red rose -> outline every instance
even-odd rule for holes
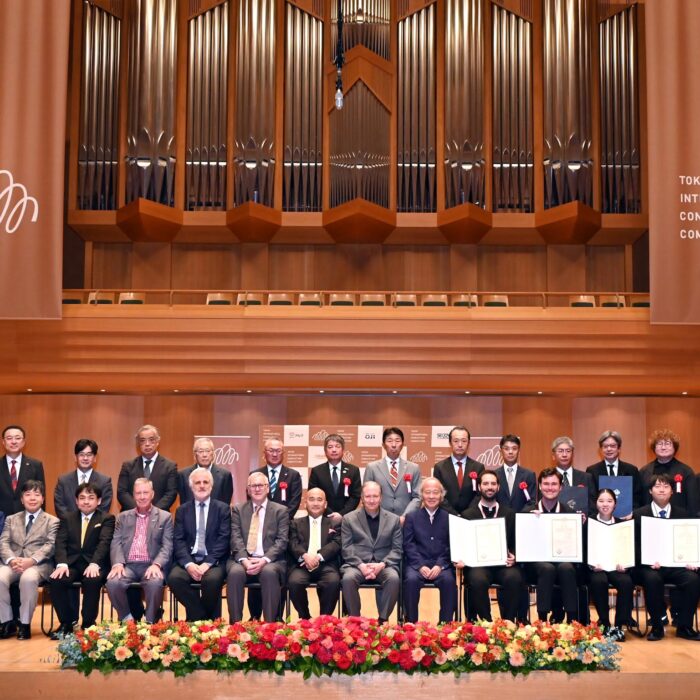
[[[279,482],[278,486],[280,490],[285,490],[289,487],[288,486],[287,482]]]
[[[521,481],[519,484],[519,488],[522,490],[526,490],[527,488],[527,484],[525,481]]]
[[[343,480],[343,484],[346,486],[350,486],[351,484],[352,483],[350,478],[346,477]]]
[[[393,664],[398,663],[400,656],[398,650],[392,649],[389,653],[387,659],[388,657],[389,662]]]
[[[358,665],[365,663],[367,656],[367,650],[355,649],[353,652],[353,662]]]
[[[347,670],[350,666],[352,662],[347,656],[341,655],[335,662],[338,668],[342,670]]]
[[[293,654],[297,655],[301,652],[302,648],[301,644],[297,642],[293,642],[290,646],[289,651]]]
[[[286,647],[287,641],[287,637],[283,635],[275,635],[272,641],[273,647],[277,649],[282,649]]]
[[[683,481],[683,476],[680,474],[676,474],[674,477],[674,481],[677,483],[679,483]]]
[[[477,479],[478,475],[476,471],[471,471],[469,475],[470,478],[473,479]]]
[[[191,650],[194,654],[199,655],[201,655],[205,648],[203,644],[199,642],[195,642],[195,643],[191,645]]]
[[[403,477],[403,480],[407,482],[411,482],[412,481],[412,477],[410,473],[405,473]]]
[[[429,654],[427,654],[422,658],[421,662],[422,666],[427,667],[428,667],[432,664],[433,660],[434,657]]]

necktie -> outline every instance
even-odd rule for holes
[[[12,460],[11,463],[10,475],[12,486],[12,490],[15,491],[17,487],[18,479],[17,471],[16,466],[16,460]]]
[[[269,488],[270,498],[274,498],[275,493],[277,485],[277,473],[276,469],[271,469],[269,479]]]
[[[314,555],[321,549],[320,533],[320,529],[318,519],[311,519],[311,525],[310,532],[308,553]]]
[[[659,517],[665,519],[666,517],[667,512],[665,509],[659,511]]]
[[[337,491],[339,487],[339,483],[338,466],[334,466],[333,468],[332,466],[332,480],[334,491]]]
[[[81,525],[81,547],[83,546],[85,539],[87,528],[89,523],[89,519],[87,516],[83,515]]]
[[[260,522],[259,517],[259,512],[260,506],[253,506],[253,514],[251,520],[250,527],[248,535],[246,548],[249,554],[255,553],[257,546],[257,542]]]
[[[149,459],[144,461],[144,476],[146,479],[150,479],[151,473],[151,466],[152,460]]]
[[[80,475],[80,483],[81,485],[87,482],[88,480],[87,474],[85,472],[81,472]]]
[[[457,464],[458,469],[457,476],[458,485],[460,490],[462,489],[464,478],[464,473],[463,466],[461,461],[458,461]]]
[[[614,465],[612,464],[607,464],[608,471],[608,475],[611,476],[615,476],[614,467]]]
[[[563,482],[563,486],[565,487],[569,487],[570,485],[568,474],[565,470],[563,473],[562,471]]]
[[[514,474],[515,470],[514,467],[506,467],[506,473],[509,495],[512,495],[512,492],[514,484]]]
[[[398,470],[396,465],[396,461],[392,461],[390,468],[390,480],[392,488],[396,489],[398,482]]]
[[[198,558],[203,558],[207,555],[205,542],[206,540],[206,527],[205,512],[206,504],[202,502],[203,503],[199,503],[199,519],[197,531],[197,546],[194,554]]]
[[[33,525],[35,516],[33,515],[35,514],[30,514],[25,528],[25,535],[29,533]]]

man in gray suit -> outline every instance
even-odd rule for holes
[[[382,499],[382,488],[378,483],[365,480],[362,490],[362,508],[346,515],[343,520],[341,531],[343,564],[341,568],[343,599],[349,615],[359,616],[361,612],[359,586],[365,583],[378,583],[377,600],[379,623],[387,621],[397,601],[400,585],[399,569],[402,557],[402,531],[399,516],[380,507]]]
[[[22,483],[20,497],[24,510],[7,517],[0,539],[0,558],[3,564],[0,568],[0,638],[8,638],[17,629],[17,639],[29,639],[31,635],[31,622],[38,598],[38,587],[41,582],[47,580],[53,568],[53,558],[59,520],[42,510],[44,499],[44,483],[36,480],[29,480]],[[10,595],[10,585],[19,581],[20,605],[19,626],[14,623]]]
[[[399,516],[402,525],[406,514],[420,507],[420,488],[421,476],[419,466],[402,458],[401,453],[404,442],[404,433],[397,427],[389,427],[384,430],[382,440],[386,454],[386,458],[370,463],[366,467],[363,481],[375,481],[381,486],[382,496],[381,508]]]
[[[107,514],[110,509],[113,495],[111,478],[97,471],[96,467],[98,446],[95,441],[84,438],[76,442],[74,450],[76,469],[59,477],[54,493],[54,502],[56,515],[60,518],[65,517],[68,513],[77,511],[76,491],[78,486],[84,483],[89,483],[93,486],[99,488],[102,495],[98,509]]]
[[[110,551],[112,567],[107,577],[106,585],[110,599],[122,622],[136,617],[130,609],[127,593],[128,586],[132,583],[140,583],[144,592],[146,604],[145,616],[148,623],[156,622],[162,613],[163,587],[171,562],[173,547],[173,523],[169,512],[153,506],[154,490],[150,480],[138,477],[134,484],[133,497],[137,508],[122,511],[118,516]]]
[[[258,470],[248,476],[247,491],[250,498],[246,503],[235,506],[232,513],[231,534],[231,558],[227,566],[227,591],[229,614],[231,623],[242,620],[245,583],[260,583],[263,615],[266,621],[275,621],[279,616],[282,585],[286,575],[286,556],[289,526],[289,510],[286,506],[269,501],[269,483],[266,475]]]

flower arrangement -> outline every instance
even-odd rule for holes
[[[86,675],[96,670],[105,674],[115,670],[170,671],[179,677],[203,668],[219,671],[271,671],[281,675],[286,671],[303,673],[304,677],[338,674],[351,675],[375,671],[417,673],[464,673],[479,670],[525,674],[535,670],[561,670],[569,673],[617,668],[618,645],[603,636],[599,628],[593,625],[536,623],[518,626],[506,619],[475,624],[454,622],[438,626],[427,623],[396,625],[362,617],[319,617],[294,623],[272,623],[250,622],[229,624],[223,621],[140,623],[104,623],[68,636],[58,644],[63,668],[75,668]]]

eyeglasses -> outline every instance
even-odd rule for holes
[[[276,449],[269,448],[265,448],[265,452],[267,453],[274,454],[279,454],[283,452],[283,448],[274,448]]]
[[[662,447],[672,447],[673,445],[673,441],[669,440],[659,440],[655,443],[657,447],[661,446]]]
[[[78,458],[83,457],[93,457],[95,453],[91,452],[80,452],[76,455]]]
[[[210,448],[203,448],[201,449],[196,449],[195,448],[194,453],[199,454],[206,454],[214,452],[215,451]]]
[[[264,488],[268,486],[268,484],[264,483],[254,483],[252,484],[248,484],[248,487],[252,489],[260,489]]]
[[[145,437],[143,438],[139,438],[138,441],[141,444],[151,444],[160,442],[158,437]]]

